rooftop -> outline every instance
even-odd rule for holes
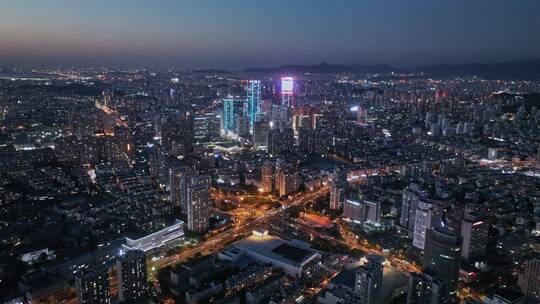
[[[314,250],[306,248],[302,248],[295,246],[291,243],[276,237],[268,235],[267,233],[261,233],[258,231],[254,231],[254,234],[233,244],[236,248],[272,259],[295,266],[300,266],[305,262],[312,258],[317,252]]]
[[[291,260],[297,263],[299,263],[304,260],[308,257],[310,256],[311,252],[297,247],[292,246],[286,243],[285,243],[278,246],[271,250],[271,252],[278,254],[282,256],[287,259]]]

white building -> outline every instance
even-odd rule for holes
[[[440,223],[443,213],[443,208],[436,204],[426,202],[422,201],[418,201],[415,217],[414,227],[413,242],[413,246],[414,246],[422,250],[424,250],[427,229],[432,228]]]
[[[20,258],[22,262],[26,263],[30,265],[31,265],[38,261],[42,259],[47,260],[54,260],[56,257],[54,251],[47,249],[49,248],[46,248],[42,249],[22,254]]]
[[[133,239],[126,237],[126,244],[122,244],[122,251],[126,252],[132,250],[140,250],[146,252],[165,246],[172,246],[183,240],[184,234],[184,222],[180,220],[176,220],[174,224],[163,229],[145,236],[138,239]]]

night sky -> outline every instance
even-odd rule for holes
[[[235,68],[289,64],[316,64],[322,62],[341,64],[375,64],[384,63],[401,67],[428,64],[486,62],[498,62],[527,59],[540,59],[540,1],[534,0],[424,0],[365,0],[260,0],[184,0],[141,1],[137,0],[49,0],[0,0],[0,64],[112,64],[173,65],[197,68]]]

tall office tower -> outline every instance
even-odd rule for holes
[[[262,150],[268,150],[268,144],[269,132],[270,128],[268,123],[264,120],[260,121],[255,122],[255,126],[253,132],[253,146],[255,149]]]
[[[444,285],[435,272],[429,269],[425,269],[420,273],[410,273],[408,287],[407,300],[407,304],[439,304],[444,303],[443,292],[444,294]]]
[[[238,135],[238,128],[240,117],[244,114],[242,113],[245,101],[244,99],[234,98],[229,96],[229,97],[223,99],[223,132],[227,135],[231,135],[233,134]]]
[[[173,163],[169,169],[169,181],[170,185],[169,188],[171,200],[172,205],[176,207],[181,207],[181,212],[186,215],[187,205],[187,177],[190,172],[189,166],[178,164]]]
[[[279,128],[281,119],[282,117],[282,105],[280,104],[272,104],[271,107],[271,109],[269,113],[269,117],[273,124],[272,128]]]
[[[293,93],[294,80],[293,77],[282,77],[281,80],[281,105],[286,108],[294,106],[292,103]]]
[[[279,117],[272,119],[276,122],[279,129],[292,128],[292,107],[294,107],[293,100],[293,85],[294,81],[292,77],[282,77],[281,82],[281,103],[279,109]]]
[[[414,230],[414,226],[417,206],[420,199],[425,197],[426,193],[419,188],[419,185],[412,183],[403,191],[400,222],[400,226],[412,232]]]
[[[441,222],[443,214],[443,208],[436,203],[432,203],[421,201],[419,201],[417,205],[415,218],[413,240],[413,246],[424,251],[426,234],[427,230],[436,226],[442,226]]]
[[[150,176],[154,179],[158,177],[160,164],[159,159],[159,155],[161,152],[160,145],[158,144],[154,144],[153,146],[148,149],[149,159],[149,168]]]
[[[331,183],[330,202],[329,202],[331,210],[338,210],[342,204],[345,198],[344,197],[346,190],[348,187],[347,177],[347,173],[343,170],[336,168],[332,177]]]
[[[462,221],[461,230],[461,236],[463,237],[462,256],[465,260],[471,261],[477,259],[482,258],[486,255],[486,251],[488,239],[488,231],[489,227],[488,223],[484,221],[480,214],[474,213],[468,213]]]
[[[523,273],[519,274],[518,279],[518,285],[521,289],[524,294],[528,296],[540,299],[540,255],[534,258],[527,261],[525,261]]]
[[[239,117],[237,122],[236,129],[235,131],[239,138],[240,138],[247,141],[252,139],[252,133],[251,135],[249,128],[250,128],[249,121],[249,117],[245,114],[247,113],[242,113]],[[254,132],[256,132],[258,122],[256,120],[255,124],[255,128]]]
[[[267,162],[262,165],[261,170],[262,188],[262,192],[264,193],[268,193],[272,191],[273,187],[273,168],[272,164]]]
[[[444,297],[447,293],[452,295],[456,293],[459,269],[460,268],[462,239],[460,235],[449,229],[444,227],[436,227],[427,230],[426,240],[424,252],[424,266],[428,268],[435,269],[438,273],[440,278],[447,288]]]
[[[137,250],[132,250],[127,252],[117,260],[116,267],[117,265],[117,275],[119,283],[118,290],[119,288],[119,298],[120,302],[124,302],[131,303],[136,300],[143,299],[148,293],[147,262],[145,252]]]
[[[286,129],[293,129],[292,120],[292,108],[283,106],[280,105],[279,116],[279,117],[273,120],[274,124],[274,128],[277,128],[281,130]]]
[[[247,112],[249,119],[250,133],[253,134],[256,119],[256,115],[260,112],[261,88],[261,84],[260,80],[248,80],[246,85],[247,101]]]
[[[108,268],[104,267],[94,267],[76,276],[75,281],[78,304],[106,304],[111,303],[111,299],[109,281]]]
[[[360,304],[378,304],[382,303],[382,287],[383,271],[385,259],[383,256],[373,255],[366,256],[367,262],[359,268],[356,273],[355,288],[355,293],[359,296]]]
[[[187,180],[187,209],[186,207],[188,230],[195,232],[205,232],[209,227],[209,222],[211,214],[210,185],[210,177],[207,175],[190,175]]]

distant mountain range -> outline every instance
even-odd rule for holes
[[[435,77],[470,76],[475,76],[486,79],[525,80],[540,80],[540,60],[526,60],[501,63],[477,63],[453,65],[448,64],[444,65],[429,65],[407,68],[398,68],[383,64],[373,65],[362,65],[358,64],[348,65],[335,65],[327,63],[323,63],[316,65],[282,65],[277,67],[263,68],[249,68],[244,70],[245,72],[278,73],[290,73],[294,74],[311,73],[325,74],[338,73],[367,74],[387,74],[392,72],[408,74],[413,73],[417,74],[422,72],[428,76]]]

